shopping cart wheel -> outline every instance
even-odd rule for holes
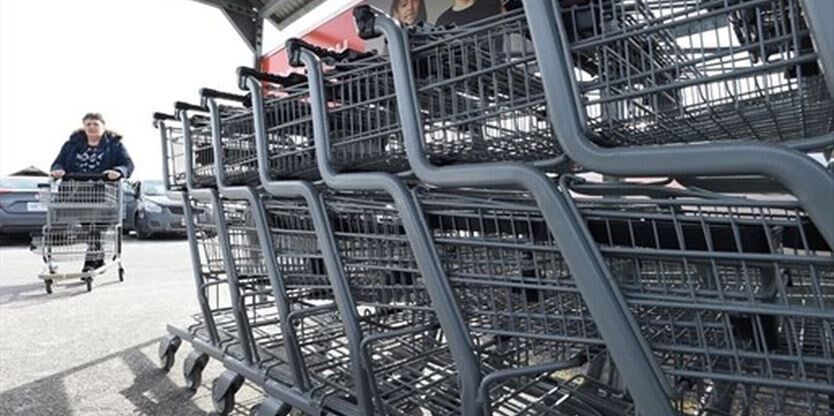
[[[53,282],[51,279],[47,279],[43,282],[45,282],[45,289],[47,294],[52,294],[53,292],[52,288],[53,284]]]
[[[203,371],[209,360],[209,356],[206,354],[195,350],[190,353],[189,354],[183,364],[183,375],[185,379],[187,388],[192,391],[196,391],[202,383],[202,377]]]
[[[268,397],[261,403],[257,404],[250,409],[249,416],[287,416],[292,411],[292,407],[285,403],[277,399]]]
[[[212,399],[215,411],[220,415],[227,415],[233,410],[235,402],[235,395],[242,385],[244,381],[243,377],[236,373],[230,370],[226,370],[217,378],[213,381],[212,390]]]
[[[118,270],[118,273],[119,281],[122,282],[124,281],[124,268],[120,267]]]
[[[173,334],[169,334],[161,338],[158,351],[160,360],[160,367],[164,372],[168,372],[173,366],[176,353],[181,344],[181,338]]]

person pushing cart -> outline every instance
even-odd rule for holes
[[[51,286],[54,281],[67,278],[79,278],[87,283],[87,289],[91,290],[92,277],[102,273],[113,264],[119,264],[119,276],[121,281],[123,274],[120,259],[121,245],[122,193],[120,181],[129,177],[133,171],[134,165],[122,141],[122,136],[106,129],[103,116],[99,113],[88,113],[83,118],[84,128],[74,131],[63,145],[50,170],[53,180],[48,189],[42,192],[42,199],[48,210],[47,224],[44,228],[42,244],[42,254],[48,270],[40,276],[45,280],[47,292],[51,294]],[[84,262],[80,273],[58,273],[56,261],[80,258],[82,252],[78,249],[85,244],[86,248],[83,253]],[[105,261],[109,256],[114,261],[109,265]]]

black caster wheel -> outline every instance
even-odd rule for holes
[[[288,416],[292,410],[292,407],[285,403],[273,398],[267,398],[261,403],[257,404],[250,409],[249,416]]]
[[[235,395],[242,385],[244,381],[243,377],[232,371],[226,369],[218,378],[213,381],[212,390],[212,400],[215,412],[220,415],[227,415],[233,410],[235,403]]]
[[[87,292],[91,292],[92,290],[92,285],[93,279],[90,277],[86,277],[88,278],[84,278],[84,280],[86,287]]]
[[[209,361],[209,357],[207,354],[197,351],[191,351],[183,364],[183,374],[186,384],[187,389],[191,391],[196,391],[202,383],[202,377],[203,371]]]
[[[167,373],[173,367],[176,353],[181,344],[181,340],[177,335],[168,334],[161,339],[158,351],[160,360],[160,368]]]
[[[118,277],[120,282],[123,282],[124,280],[124,268],[120,267],[118,270]]]
[[[45,279],[45,290],[47,294],[52,294],[53,292],[53,282],[51,279],[47,279],[46,281]]]

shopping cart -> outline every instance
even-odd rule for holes
[[[163,175],[165,186],[172,196],[183,200],[192,271],[200,312],[192,317],[194,322],[183,328],[168,325],[168,332],[161,341],[159,347],[160,367],[167,372],[173,367],[175,355],[183,340],[195,346],[195,350],[190,353],[183,364],[183,374],[188,389],[195,390],[202,384],[202,374],[211,354],[221,357],[225,354],[232,356],[242,356],[241,347],[229,298],[228,284],[218,230],[215,220],[216,205],[214,195],[210,190],[201,192],[193,183],[193,178],[187,170],[185,135],[187,127],[175,116],[162,113],[154,113],[154,125],[160,132],[164,164]],[[196,190],[201,199],[191,195],[189,189]]]
[[[93,278],[103,274],[112,267],[118,267],[119,282],[124,280],[124,269],[121,263],[122,242],[123,194],[121,181],[109,181],[101,174],[68,173],[62,179],[52,180],[46,185],[41,187],[40,198],[47,210],[47,222],[42,230],[42,234],[33,241],[34,250],[41,255],[45,264],[45,270],[38,276],[44,281],[47,294],[52,294],[53,284],[59,281],[71,279],[79,279],[85,282],[87,291],[91,291]],[[70,268],[82,270],[82,261],[85,269],[80,272],[65,270]],[[88,270],[88,265],[95,266]]]
[[[330,136],[339,141],[339,130],[328,129],[326,121],[330,119],[331,109],[340,107],[327,102],[332,98],[324,94],[328,85],[322,82],[319,58],[316,49],[300,41],[293,40],[288,43],[291,64],[305,63],[311,80],[311,99],[318,161],[322,176],[327,185],[340,190],[385,190],[376,196],[370,195],[357,200],[366,202],[374,200],[386,201],[390,215],[376,215],[396,226],[388,229],[399,232],[411,249],[423,283],[437,315],[438,323],[449,343],[450,357],[458,374],[458,383],[444,388],[444,408],[434,408],[425,402],[423,410],[438,414],[479,414],[492,405],[497,414],[510,414],[529,405],[538,412],[564,402],[564,409],[570,407],[586,409],[595,414],[578,396],[570,396],[567,384],[551,377],[554,372],[581,365],[588,359],[581,349],[563,360],[551,361],[556,356],[540,357],[541,361],[528,361],[529,356],[512,354],[520,344],[511,345],[495,334],[466,330],[466,315],[458,311],[459,302],[448,296],[455,292],[441,270],[434,268],[442,263],[429,235],[423,234],[429,228],[411,194],[404,195],[407,183],[381,173],[340,173],[332,164],[329,149]],[[492,401],[482,389],[491,388],[493,383],[498,384],[497,393],[506,399]],[[501,351],[489,351],[498,344]],[[397,239],[388,236],[388,245]],[[483,409],[476,403],[486,401]],[[531,376],[519,383],[519,377]],[[369,232],[359,229],[356,234]],[[503,378],[513,378],[508,383]],[[481,371],[489,375],[483,378]]]
[[[754,414],[775,410],[785,414],[824,414],[834,408],[831,394],[834,345],[831,329],[834,288],[830,282],[834,268],[833,253],[796,202],[750,200],[669,187],[621,184],[575,185],[565,179],[565,189],[586,194],[576,198],[576,208],[605,259],[655,357],[675,389],[676,410],[684,414],[737,414],[743,408]],[[531,363],[562,360],[580,353],[592,359],[584,377],[604,379],[610,397],[618,397],[611,388],[620,383],[609,364],[605,373],[599,331],[576,290],[575,277],[565,266],[559,245],[550,233],[535,202],[524,193],[491,190],[442,193],[425,189],[417,191],[429,225],[471,332],[492,335],[498,340],[487,357],[502,357],[501,350],[524,355]],[[514,397],[500,391],[492,392],[492,405]],[[620,391],[620,412],[630,413],[628,396]],[[585,403],[602,410],[600,398]],[[517,385],[534,387],[522,379]],[[532,404],[526,411],[538,414]]]
[[[425,304],[427,298],[419,282],[406,237],[391,240],[391,233],[400,231],[394,219],[385,221],[384,214],[372,214],[391,202],[376,202],[383,194],[365,193],[324,197],[324,205],[335,226],[319,222],[317,231],[313,218],[324,213],[321,201],[314,201],[314,208],[300,198],[261,197],[271,237],[267,239],[274,247],[272,260],[277,259],[276,282],[289,303],[289,320],[300,320],[303,331],[296,331],[297,347],[304,365],[302,377],[289,387],[309,393],[321,407],[349,414],[365,414],[372,393],[376,405],[397,413],[430,406],[436,401],[434,408],[453,408],[443,387],[454,381],[445,347],[439,339],[438,328]],[[213,125],[221,134],[215,135],[216,149],[227,147],[226,143],[242,136],[237,129],[240,118],[223,119],[222,114],[233,114],[241,109],[219,108],[214,99],[232,99],[232,95],[204,90],[212,116]],[[242,236],[256,234],[258,229],[228,222],[231,239],[242,243],[229,254],[239,270],[245,270],[260,249]],[[228,173],[240,172],[240,166],[247,161],[218,156],[218,176],[220,193],[228,196],[248,188],[225,187]],[[339,248],[320,255],[316,236],[322,233]],[[349,319],[362,333],[362,339],[347,336],[343,319]],[[327,262],[340,265],[338,276],[328,276],[325,266]],[[280,335],[274,334],[258,342],[274,344]],[[273,396],[290,402],[286,392],[277,391]],[[331,286],[331,279],[338,281],[332,286],[343,292],[335,294]],[[352,366],[366,371],[357,373]],[[407,376],[415,385],[405,382]],[[370,383],[370,393],[365,385]]]
[[[623,374],[642,412],[650,414],[667,414],[671,412],[667,399],[668,387],[648,348],[617,287],[611,285],[596,248],[584,243],[582,225],[571,211],[568,202],[545,173],[545,169],[560,168],[564,159],[556,153],[544,153],[541,158],[530,156],[517,157],[513,152],[493,152],[489,158],[474,158],[444,165],[435,164],[424,148],[429,137],[425,132],[429,129],[443,127],[426,123],[424,116],[430,109],[415,85],[420,85],[415,68],[419,61],[412,55],[409,38],[412,34],[383,13],[368,6],[360,6],[353,11],[362,37],[386,36],[397,92],[399,113],[404,132],[404,141],[410,165],[415,175],[426,184],[451,188],[481,188],[497,194],[502,189],[516,189],[529,194],[556,240],[578,242],[567,246],[564,257],[566,270],[584,277],[574,281],[573,296],[584,303],[569,308],[568,314],[577,308],[587,307],[587,317],[599,332],[576,340],[580,351],[583,345],[605,345],[617,364],[629,368]],[[579,365],[577,361],[590,359],[599,354],[598,350],[588,348],[584,354],[555,354],[549,359],[535,364],[522,362],[497,367],[494,373],[475,374],[473,384],[479,389],[478,398],[463,406],[471,412],[484,412],[494,401],[480,389],[498,378],[539,377],[549,378],[550,372]],[[524,51],[524,37],[527,32],[515,11],[486,26],[494,29],[484,31],[478,23],[457,28],[458,41],[438,42],[423,55],[446,56],[448,50],[456,51],[458,42],[471,45],[457,54],[472,55],[476,46],[487,47],[503,40],[500,20],[506,18],[511,32],[516,21],[518,50]],[[490,59],[470,60],[473,66],[482,61],[485,72],[494,74],[479,80],[479,70],[468,69],[471,79],[477,80],[477,84],[496,85],[496,95],[485,94],[483,100],[498,103],[490,110],[495,118],[529,117],[534,104],[521,114],[515,111],[526,98],[513,95],[513,91],[523,94],[524,89],[512,84],[490,84],[490,79],[499,78],[513,63],[512,58],[503,66]],[[553,137],[544,125],[533,124],[507,134],[508,139],[524,137],[529,129],[531,144],[543,137]],[[521,66],[510,73],[521,72],[536,65],[528,59],[519,61]],[[527,72],[526,82],[530,85],[536,85],[537,72]],[[559,396],[554,389],[552,397],[545,392],[542,403]],[[472,337],[476,332],[464,329],[464,336]],[[517,105],[500,105],[511,98]],[[501,142],[501,134],[496,134],[491,140]],[[522,396],[528,394],[517,389],[515,394]],[[500,91],[509,91],[504,99]]]
[[[390,55],[337,53],[292,40],[287,49],[292,66],[306,66],[307,74],[283,77],[242,69],[238,73],[247,97],[206,90],[204,103],[181,117],[184,135],[211,142],[184,146],[187,198],[212,207],[217,266],[226,283],[228,349],[205,344],[214,325],[204,318],[192,333],[176,331],[200,353],[222,360],[228,370],[215,383],[211,394],[220,413],[227,412],[244,378],[269,396],[260,410],[275,416],[295,408],[309,414],[625,415],[824,414],[834,411],[834,293],[830,222],[824,218],[827,180],[803,152],[829,149],[832,113],[823,88],[825,56],[816,57],[814,32],[806,22],[808,0],[622,2],[578,0],[526,2],[524,12],[510,1],[508,13],[458,28],[404,28],[365,6],[356,10],[362,36],[385,34]],[[773,175],[801,199],[743,198],[672,183],[590,183],[559,172],[568,154],[588,168],[616,174],[661,175]],[[562,45],[570,64],[551,59]],[[697,44],[714,31],[717,45]],[[644,158],[621,166],[638,149]],[[737,167],[734,151],[747,152]],[[195,256],[195,270],[208,260]],[[192,233],[193,245],[205,238]]]
[[[657,360],[680,390],[679,410],[692,412],[700,406],[732,414],[744,409],[752,414],[777,410],[785,414],[823,414],[834,409],[834,335],[832,331],[834,296],[834,259],[831,248],[796,201],[776,201],[678,194],[673,188],[667,195],[639,193],[629,198],[618,196],[618,186],[606,185],[601,192],[570,185],[570,178],[564,177],[564,191],[601,194],[605,197],[577,197],[576,205],[626,297]]]
[[[798,198],[829,244],[834,244],[834,199],[829,196],[834,186],[834,175],[802,152],[824,151],[834,147],[832,94],[834,81],[827,66],[834,62],[826,28],[834,3],[796,0],[679,2],[585,1],[556,2],[538,0],[524,4],[538,63],[549,70],[541,73],[549,108],[560,109],[548,113],[561,145],[571,158],[588,169],[615,176],[757,175],[774,179]],[[746,192],[746,188],[737,186],[735,192]]]

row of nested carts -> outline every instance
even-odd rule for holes
[[[154,115],[163,141],[164,173],[170,191],[184,197],[199,312],[190,327],[170,327],[159,349],[166,371],[183,339],[193,348],[183,367],[188,386],[196,390],[210,356],[227,368],[211,385],[217,412],[231,412],[236,392],[245,381],[262,390],[266,398],[253,412],[279,416],[296,410],[313,415],[833,415],[834,411],[834,180],[830,159],[834,140],[834,2],[826,0],[533,0],[508,3],[504,14],[462,27],[402,27],[379,10],[364,5],[353,10],[359,36],[386,40],[380,52],[329,51],[292,39],[287,45],[289,60],[302,72],[286,77],[239,68],[240,94],[203,89],[199,104],[177,103],[175,115]]]

